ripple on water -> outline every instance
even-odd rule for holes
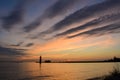
[[[21,79],[18,80],[34,80],[41,79],[39,80],[43,79],[42,80],[46,78],[52,77],[53,76],[46,75],[44,76],[38,76],[28,77]]]

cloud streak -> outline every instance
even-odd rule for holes
[[[21,23],[23,21],[24,11],[25,4],[26,2],[22,0],[22,1],[19,2],[15,7],[12,12],[7,15],[8,16],[2,17],[2,27],[7,30],[10,30],[13,26],[14,28],[14,25]]]
[[[76,34],[76,35],[69,36],[66,38],[74,38],[80,36],[85,36],[89,37],[94,36],[99,36],[112,33],[120,33],[120,23],[118,22],[119,23],[109,24],[109,25],[98,28],[90,30]]]
[[[119,21],[120,21],[120,13],[115,14],[107,15],[106,15],[93,20],[86,23],[84,25],[73,28],[70,29],[64,32],[58,34],[57,33],[55,37],[64,36],[68,34],[69,34],[79,31],[84,30],[90,28],[97,28],[99,26],[106,24],[110,24],[112,22],[113,23]]]
[[[71,25],[76,23],[81,22],[90,18],[92,18],[96,16],[96,17],[108,14],[111,14],[112,12],[108,12],[114,10],[116,11],[113,11],[113,14],[115,12],[120,9],[119,7],[120,3],[120,1],[118,0],[107,0],[105,1],[100,3],[85,7],[81,9],[66,17],[64,19],[57,23],[49,29],[38,34],[45,35],[46,33],[46,35],[56,31],[58,31],[62,29],[66,29],[65,28],[70,26]]]
[[[19,42],[19,43],[15,45],[11,45],[9,46],[14,46],[18,47],[22,45],[23,43],[24,42]]]
[[[30,47],[34,45],[34,43],[29,43],[24,46],[26,47]]]
[[[41,16],[37,19],[28,25],[24,27],[24,31],[27,32],[31,32],[32,31],[41,25],[44,20],[47,19],[53,18],[60,15],[65,14],[67,11],[68,13],[68,11],[73,5],[79,1],[80,0],[59,0],[47,9],[45,11],[42,16]]]
[[[41,18],[39,18],[37,19],[28,25],[23,28],[24,30],[24,32],[30,32],[38,27],[41,23]]]
[[[55,4],[48,8],[45,12],[45,14],[43,14],[43,17],[46,18],[52,18],[63,14],[67,12],[73,5],[79,1],[80,0],[58,0]]]
[[[0,46],[0,55],[13,55],[11,56],[16,55],[25,55],[24,52],[26,50],[20,49],[8,48]]]

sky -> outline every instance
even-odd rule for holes
[[[34,60],[38,59],[40,55],[45,59],[58,60],[96,60],[109,59],[115,56],[120,58],[120,4],[120,0],[0,0],[0,60],[4,60],[8,61],[15,60]]]

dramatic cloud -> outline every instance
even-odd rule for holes
[[[10,1],[6,0],[1,0],[0,3],[0,16],[3,18],[0,18],[0,60],[3,61],[24,61],[32,59],[36,59],[35,60],[39,59],[39,55],[43,55],[44,59],[59,60],[71,60],[85,60],[83,59],[90,60],[95,60],[99,58],[101,59],[105,58],[109,58],[114,55],[119,57],[120,49],[119,51],[120,45],[120,0],[21,0],[14,0]],[[81,59],[81,54],[83,58]],[[109,53],[109,55],[106,54]]]
[[[65,35],[73,33],[79,31],[84,30],[88,28],[95,28],[102,25],[106,24],[110,24],[111,22],[115,23],[114,22],[120,21],[120,13],[118,13],[116,14],[106,15],[101,17],[88,22],[88,23],[85,24],[74,28],[72,28],[64,32],[57,34],[56,37],[61,36],[65,36]]]
[[[100,16],[113,13],[119,10],[120,10],[119,4],[120,6],[120,0],[106,0],[106,1],[96,4],[89,6],[83,8],[68,16],[61,21],[57,23],[52,27],[46,31],[40,33],[41,35],[46,34],[52,33],[52,32],[60,30],[70,26],[72,24],[80,22],[88,19],[91,18]]]
[[[24,52],[26,50],[20,49],[8,48],[0,46],[0,55],[25,55]]]
[[[103,27],[98,28],[86,31],[75,35],[69,36],[66,38],[72,38],[80,36],[85,36],[89,37],[94,36],[99,36],[112,33],[120,33],[120,21],[119,23],[113,24],[108,25]]]
[[[33,43],[28,43],[28,44],[24,46],[28,47],[33,46],[35,44]]]
[[[22,22],[23,20],[24,11],[25,1],[24,2],[23,0],[19,2],[16,6],[14,10],[6,16],[2,18],[2,27],[7,30],[11,29],[13,26],[17,24]]]
[[[27,32],[29,32],[35,29],[39,26],[40,26],[42,22],[46,19],[52,18],[63,14],[67,12],[73,5],[79,1],[80,0],[58,0],[57,2],[47,9],[45,11],[42,16],[41,16],[37,19],[28,25],[24,27],[24,31]]]

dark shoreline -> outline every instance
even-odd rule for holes
[[[119,62],[120,62],[120,58],[115,57],[112,59],[105,60],[93,61],[53,61],[49,60],[41,61],[41,63],[113,63],[114,61],[114,63]],[[39,61],[0,61],[0,63],[6,62],[17,63],[31,62],[32,62],[40,63]]]
[[[67,61],[69,62],[41,62],[44,63],[119,63],[120,61],[116,62],[110,61],[112,62],[100,61],[69,61],[71,62]],[[40,63],[38,62],[32,61],[28,62],[24,61],[0,61],[0,63],[32,63],[30,62],[36,63]]]

